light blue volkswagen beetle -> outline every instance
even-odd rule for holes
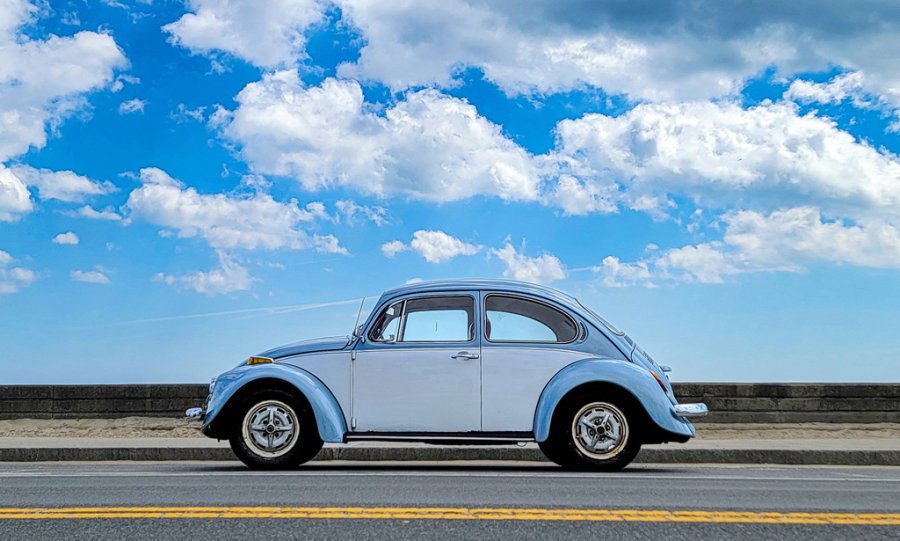
[[[688,418],[706,415],[705,404],[678,404],[668,380],[666,371],[631,340],[573,297],[546,287],[512,281],[480,280],[415,283],[384,292],[366,321],[350,336],[307,341],[276,348],[255,356],[213,379],[205,407],[188,409],[187,416],[202,421],[202,432],[211,438],[228,439],[238,458],[254,469],[292,468],[313,458],[326,442],[397,441],[449,444],[511,444],[536,441],[549,459],[569,469],[620,470],[633,460],[643,443],[685,442],[696,433]]]

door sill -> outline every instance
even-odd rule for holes
[[[534,442],[534,435],[530,432],[353,432],[345,436],[345,442],[362,441],[384,441],[415,442],[446,445],[509,445],[524,442]]]

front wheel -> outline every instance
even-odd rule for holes
[[[253,469],[283,469],[292,468],[312,459],[322,447],[323,443],[319,436],[312,412],[306,404],[288,393],[281,391],[257,391],[248,396],[239,404],[235,420],[240,424],[233,428],[230,444],[232,449],[239,459]]]
[[[641,445],[634,422],[637,418],[632,409],[626,406],[627,401],[617,400],[598,400],[594,398],[580,397],[563,404],[554,416],[549,437],[545,442],[540,442],[539,446],[549,459],[566,468],[583,470],[604,471],[618,471],[629,465],[639,452]]]

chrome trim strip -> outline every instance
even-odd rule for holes
[[[346,435],[347,441],[408,441],[412,442],[417,441],[493,441],[516,442],[530,442],[534,441],[533,436],[501,436],[488,434],[458,435],[435,435],[431,436],[423,435],[402,435],[376,434],[370,435],[363,433],[350,433]]]

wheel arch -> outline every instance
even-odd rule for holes
[[[672,402],[647,371],[627,361],[594,358],[578,361],[567,366],[558,372],[546,385],[537,404],[534,421],[534,435],[537,442],[546,441],[559,406],[575,396],[585,393],[596,393],[600,396],[614,395],[626,401],[641,416],[639,430],[643,443],[654,443],[668,441],[685,441],[694,435],[694,429],[691,423],[675,415]]]
[[[232,426],[236,407],[248,394],[263,389],[280,390],[289,393],[309,407],[313,414],[319,435],[323,442],[338,443],[342,442],[347,431],[344,414],[332,392],[323,382],[307,371],[295,367],[276,364],[260,366],[242,367],[225,374],[218,379],[209,403],[205,420],[202,430],[208,436],[220,439],[227,439]]]

